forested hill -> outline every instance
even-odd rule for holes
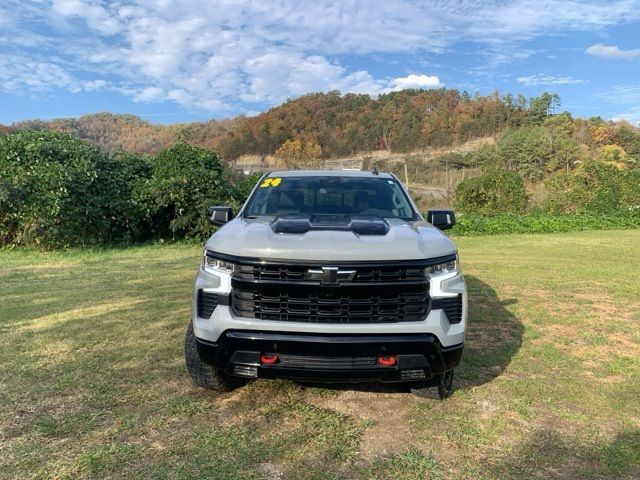
[[[132,115],[94,114],[81,117],[48,121],[25,121],[14,124],[10,129],[41,129],[67,132],[87,141],[108,152],[124,150],[142,153],[154,153],[182,138],[196,145],[214,148],[228,161],[245,154],[272,154],[287,140],[299,139],[312,142],[322,147],[322,157],[329,158],[378,149],[387,149],[397,152],[459,144],[474,138],[497,134],[507,127],[538,122],[558,106],[558,97],[548,94],[530,99],[508,95],[471,96],[454,90],[441,89],[437,90],[406,90],[373,97],[366,95],[349,94],[341,95],[337,92],[310,94],[287,102],[255,117],[238,117],[227,120],[168,125],[153,124]]]

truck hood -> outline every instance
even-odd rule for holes
[[[302,234],[282,233],[275,233],[270,224],[273,218],[265,217],[250,219],[238,217],[225,225],[212,235],[206,244],[206,248],[211,251],[235,256],[268,259],[318,261],[346,261],[417,260],[444,256],[456,253],[456,248],[452,241],[438,229],[425,221],[409,222],[399,219],[386,219],[390,229],[383,235],[362,235],[349,231],[323,230],[312,230]]]

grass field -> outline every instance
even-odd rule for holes
[[[418,398],[394,386],[316,387],[285,381],[258,381],[229,394],[211,394],[192,385],[182,358],[183,338],[190,310],[191,285],[202,250],[190,245],[152,246],[118,250],[41,253],[27,250],[0,251],[0,478],[302,478],[306,479],[541,478],[640,478],[640,230],[546,235],[523,235],[461,238],[457,241],[470,292],[469,334],[454,396],[446,401]]]

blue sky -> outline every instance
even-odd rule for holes
[[[25,119],[71,117],[102,111],[134,114],[156,123],[170,123],[253,114],[308,92],[336,90],[374,95],[403,88],[453,88],[486,94],[496,90],[531,96],[547,91],[559,93],[563,108],[577,115],[629,120],[640,125],[640,0],[586,1],[406,1],[402,0],[368,1],[200,1],[138,0],[124,1],[76,0],[3,0],[0,4],[0,123],[8,124]]]

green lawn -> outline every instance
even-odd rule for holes
[[[258,381],[226,395],[202,391],[192,384],[182,361],[183,338],[190,310],[190,289],[202,249],[192,245],[151,246],[116,250],[42,253],[24,250],[0,251],[0,478],[367,478],[411,479],[440,478],[640,478],[640,230],[546,235],[521,235],[461,238],[457,241],[470,292],[470,323],[467,345],[454,396],[446,401],[418,398],[398,388],[381,386],[316,387],[284,381]]]

